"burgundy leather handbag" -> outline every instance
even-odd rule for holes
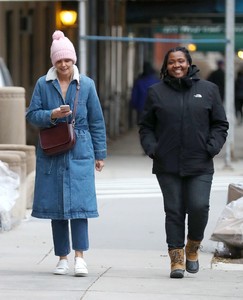
[[[50,156],[62,154],[72,149],[75,144],[76,141],[76,137],[74,129],[75,123],[75,118],[78,98],[79,90],[79,85],[77,85],[76,98],[75,98],[73,114],[72,115],[72,119],[71,123],[68,123],[68,121],[64,122],[57,123],[56,125],[49,128],[40,129],[39,136],[40,145],[45,154]]]

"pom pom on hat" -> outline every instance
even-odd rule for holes
[[[71,59],[74,63],[75,64],[77,60],[77,58],[75,50],[73,45],[71,41],[66,37],[62,31],[57,30],[57,31],[54,32],[52,36],[53,41],[51,46],[50,53],[51,60],[53,65],[59,60],[64,59]]]

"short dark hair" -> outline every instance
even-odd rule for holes
[[[160,73],[160,78],[166,77],[165,76],[167,72],[167,68],[168,58],[170,53],[180,51],[184,53],[189,64],[190,66],[192,63],[192,59],[190,54],[187,48],[178,46],[178,47],[171,48],[166,54],[164,58],[163,64]]]
[[[224,61],[222,59],[217,61],[217,66],[220,67],[224,66]]]

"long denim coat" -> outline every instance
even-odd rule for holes
[[[38,143],[37,147],[37,157],[35,187],[32,216],[39,218],[58,219],[92,218],[98,216],[97,203],[95,188],[95,160],[100,160],[106,158],[106,133],[104,120],[102,111],[93,80],[84,75],[78,76],[70,84],[66,96],[65,104],[69,104],[72,111],[76,93],[77,82],[80,78],[80,88],[75,122],[76,143],[73,149],[64,154],[50,157],[44,154]],[[50,76],[46,75],[38,79],[36,84],[31,101],[30,105],[27,111],[26,118],[29,122],[38,127],[43,128],[53,126],[51,119],[52,110],[65,103],[61,93],[60,86],[57,79],[49,80]],[[59,119],[55,122],[65,121],[65,119]],[[76,76],[78,71],[74,65]]]

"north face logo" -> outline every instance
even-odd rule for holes
[[[202,95],[200,94],[195,94],[194,97],[197,98],[202,98]]]

